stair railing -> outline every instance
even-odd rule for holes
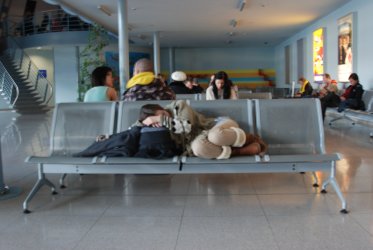
[[[13,38],[8,37],[7,42],[7,49],[5,53],[16,65],[23,73],[27,79],[32,85],[34,91],[36,91],[41,98],[43,105],[48,105],[53,95],[53,89],[52,84],[48,81],[44,75],[40,74],[39,68],[34,64],[29,56],[23,51]]]
[[[0,93],[7,101],[11,108],[13,108],[19,96],[19,89],[17,85],[12,78],[9,73],[1,62],[0,63]]]

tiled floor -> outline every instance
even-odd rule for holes
[[[310,174],[242,174],[220,175],[102,175],[67,176],[68,189],[59,190],[59,195],[51,196],[48,188],[43,188],[31,202],[30,207],[34,212],[26,216],[22,212],[22,202],[36,180],[36,167],[28,165],[23,162],[26,156],[32,154],[44,155],[48,153],[50,117],[34,116],[18,116],[13,113],[0,111],[0,127],[2,143],[4,172],[6,184],[22,188],[22,194],[16,198],[7,200],[0,200],[0,249],[36,249],[156,249],[163,250],[174,249],[178,250],[187,249],[215,250],[224,249],[283,249],[325,249],[332,250],[373,249],[373,139],[368,138],[370,130],[357,124],[353,127],[343,121],[336,124],[334,128],[325,127],[327,152],[341,152],[345,158],[337,163],[337,179],[348,202],[349,214],[345,215],[339,213],[340,203],[332,189],[327,195],[320,194],[318,188],[313,188]],[[57,183],[59,176],[51,175],[50,179]],[[320,178],[326,175],[318,172]]]

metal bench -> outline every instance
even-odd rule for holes
[[[362,99],[364,101],[365,105],[365,111],[358,110],[348,109],[340,113],[337,110],[337,108],[328,108],[325,115],[335,117],[329,121],[329,125],[331,126],[334,122],[343,119],[345,119],[350,121],[352,125],[355,125],[355,121],[360,123],[369,125],[373,126],[373,90],[365,90],[363,94]]]
[[[323,183],[322,192],[326,192],[326,186],[330,183],[334,188],[342,204],[341,212],[346,213],[347,205],[335,178],[335,161],[340,159],[339,154],[326,154],[324,147],[324,137],[319,100],[315,99],[280,99],[278,100],[227,100],[205,101],[189,101],[190,105],[197,111],[208,116],[228,116],[237,121],[244,130],[250,132],[257,132],[269,145],[268,154],[263,157],[255,156],[247,156],[235,157],[225,160],[207,160],[194,157],[181,157],[177,156],[169,159],[159,160],[137,158],[111,157],[76,158],[71,156],[71,154],[82,150],[92,143],[97,134],[109,134],[113,132],[116,125],[116,132],[126,130],[138,117],[140,107],[146,103],[156,103],[164,106],[171,101],[153,101],[119,102],[117,112],[115,108],[115,103],[86,103],[60,104],[56,106],[52,127],[50,157],[40,157],[32,156],[27,158],[27,162],[38,164],[38,180],[23,204],[24,212],[29,214],[28,203],[44,183],[51,187],[53,194],[56,188],[44,175],[48,173],[103,174],[150,174],[233,173],[306,172],[323,171],[330,172],[329,178]],[[116,113],[118,121],[115,126],[114,122]]]

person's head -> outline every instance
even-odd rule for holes
[[[331,83],[331,78],[330,74],[326,73],[323,75],[323,82],[327,84]]]
[[[308,82],[306,78],[302,77],[300,77],[298,81],[300,85],[301,84],[302,85]]]
[[[113,87],[113,79],[112,70],[110,67],[104,66],[100,66],[102,67],[98,67],[94,70],[93,71],[91,75],[91,83],[93,87],[100,86],[104,86]]]
[[[171,116],[170,112],[165,109],[161,106],[157,104],[146,104],[141,107],[139,117],[139,121],[141,122],[150,116],[155,116],[160,115],[167,116],[171,117]]]
[[[350,84],[353,85],[357,85],[355,84],[359,83],[359,78],[357,74],[356,73],[352,73],[349,77]]]
[[[228,99],[230,98],[231,90],[231,85],[229,81],[228,76],[224,71],[219,71],[214,75],[214,79],[212,83],[214,95],[215,95],[215,98],[218,98],[218,92],[219,90],[223,90],[223,97],[224,99]]]
[[[153,64],[150,60],[146,58],[141,58],[143,59],[140,59],[135,63],[133,73],[134,76],[140,73],[145,72],[154,72]]]
[[[182,71],[176,71],[171,74],[171,79],[176,82],[184,82],[187,78],[186,74]]]
[[[188,78],[184,81],[185,86],[189,89],[193,89],[193,78],[189,76],[190,77],[186,77]]]

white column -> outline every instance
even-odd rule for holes
[[[158,32],[154,32],[153,39],[153,44],[154,64],[154,68],[155,74],[156,76],[159,72],[160,74],[160,47],[159,36],[159,32],[157,31]]]
[[[78,47],[63,47],[57,46],[53,49],[54,67],[54,77],[55,89],[54,87],[55,95],[55,103],[70,102],[78,102],[78,86],[79,72]]]
[[[119,59],[119,68],[120,90],[120,96],[124,92],[126,88],[126,84],[129,78],[129,46],[128,27],[127,0],[118,0],[118,25]]]
[[[169,82],[171,82],[171,74],[175,71],[174,52],[174,48],[172,47],[170,47],[168,51],[169,51]]]

